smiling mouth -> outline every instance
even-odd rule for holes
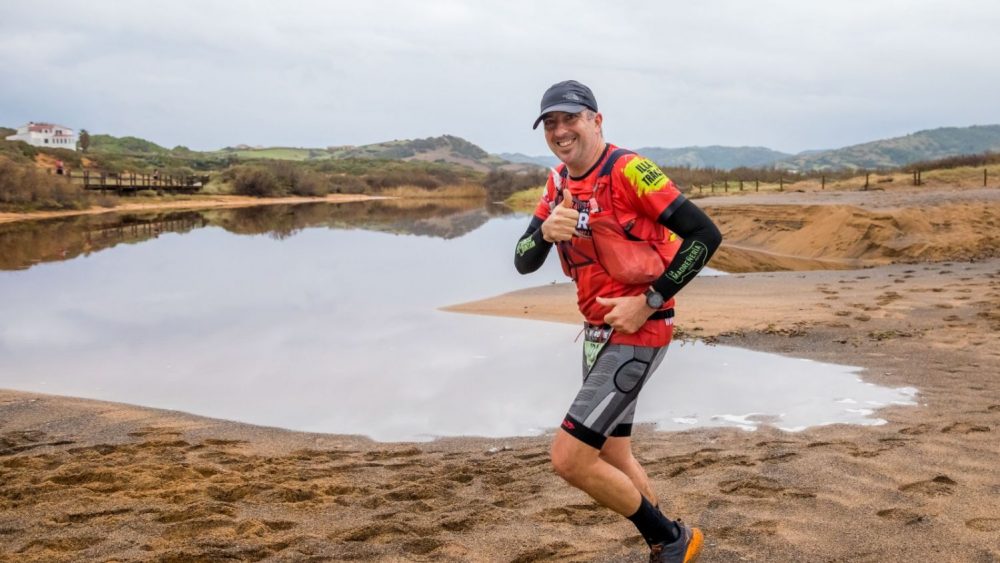
[[[569,146],[573,143],[574,139],[568,139],[570,140],[561,141],[557,141],[555,144],[561,148],[565,148]]]

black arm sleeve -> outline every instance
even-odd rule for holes
[[[721,232],[707,215],[691,201],[686,201],[674,210],[668,208],[659,218],[659,222],[684,240],[677,254],[662,276],[653,282],[652,287],[667,300],[674,296],[677,292],[693,279],[706,264],[722,242]]]
[[[534,272],[542,266],[553,244],[544,240],[542,236],[541,227],[543,221],[537,217],[533,217],[526,232],[519,240],[516,247],[514,261],[515,267],[519,273],[524,274]]]

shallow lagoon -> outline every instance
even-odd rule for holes
[[[566,324],[443,313],[438,307],[564,279],[553,254],[540,273],[521,277],[512,269],[513,244],[528,220],[494,210],[453,205],[377,202],[165,214],[47,223],[49,231],[0,233],[0,248],[20,248],[16,261],[9,252],[4,266],[19,269],[0,273],[0,387],[125,402],[298,430],[367,435],[379,440],[420,440],[453,435],[507,436],[536,434],[557,426],[580,382],[578,328]],[[856,369],[721,346],[675,343],[641,396],[637,419],[667,430],[723,425],[751,429],[765,423],[792,430],[829,423],[879,424],[872,410],[886,404],[912,404],[915,390],[878,387],[859,380]],[[25,253],[23,240],[46,241],[39,253]],[[677,322],[684,323],[682,299]]]

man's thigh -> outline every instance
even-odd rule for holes
[[[563,430],[595,449],[602,449],[609,436],[619,434],[614,431],[623,423],[631,425],[635,402],[646,380],[663,358],[666,348],[644,347],[608,344],[603,348],[586,375],[582,386],[562,423]]]

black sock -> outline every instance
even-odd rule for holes
[[[668,543],[678,540],[679,534],[676,525],[666,517],[643,496],[638,511],[628,518],[635,526],[648,544]]]

